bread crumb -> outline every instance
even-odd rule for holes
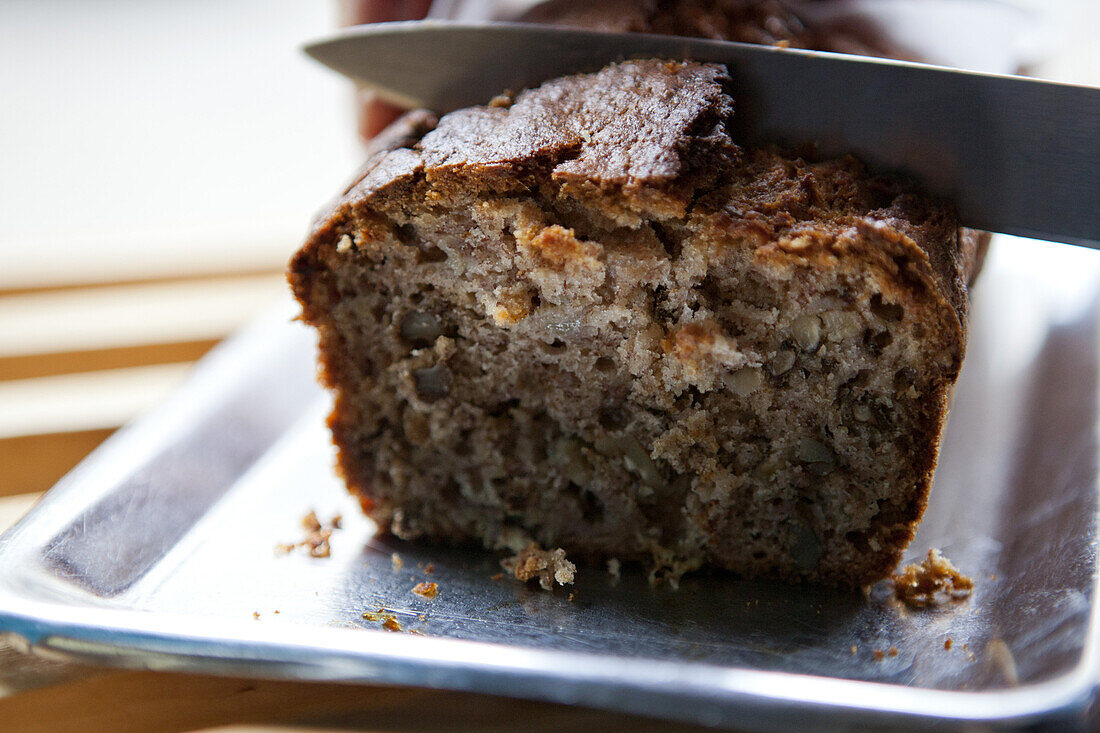
[[[960,600],[969,596],[973,588],[973,582],[969,577],[964,575],[937,549],[930,548],[926,557],[920,564],[907,565],[898,573],[892,577],[896,597],[908,606],[923,607],[936,605],[942,602]]]
[[[260,617],[260,616],[259,612],[255,612],[251,615],[253,615],[253,618],[258,620]]]
[[[342,529],[342,514],[336,514],[330,521],[330,526],[334,529]]]
[[[857,654],[858,650],[858,648],[855,644],[850,647],[850,653],[853,655]]]
[[[882,661],[886,655],[885,651],[877,649],[873,651],[873,655],[874,661]]]
[[[361,614],[361,617],[365,620],[373,622],[381,622],[382,628],[391,631],[401,631],[403,630],[394,613],[387,612],[384,608],[379,608],[377,612],[368,611]]]
[[[945,650],[949,650],[951,649],[953,645],[953,641],[951,638],[947,638],[944,643],[944,648]]]
[[[501,561],[501,566],[509,573],[519,580],[525,582],[536,578],[543,590],[551,590],[555,581],[560,585],[573,584],[577,567],[567,559],[564,549],[542,550],[537,543],[531,542],[528,546],[514,556]]]
[[[428,563],[426,567],[424,568],[424,572],[427,574],[433,574],[435,570],[434,564],[432,563]]]
[[[504,573],[497,573],[490,576],[491,580],[495,581],[499,581],[503,580],[504,576]]]
[[[391,556],[391,564],[394,569],[399,569],[403,568],[404,564],[403,560],[398,553],[393,553]]]
[[[436,597],[438,593],[438,585],[434,582],[421,582],[414,586],[411,592],[428,599],[431,599]]]
[[[318,518],[315,511],[311,510],[300,519],[301,526],[309,533],[304,539],[297,543],[282,543],[275,545],[276,552],[283,554],[288,554],[296,548],[302,548],[307,549],[310,556],[316,558],[327,558],[331,556],[331,538],[333,530],[341,528],[341,515],[336,515],[327,526],[323,525]]]
[[[506,108],[511,107],[515,99],[515,93],[510,90],[506,90],[506,91],[492,98],[488,105],[489,107],[500,108]]]
[[[575,594],[574,592],[570,592],[568,598],[568,602],[573,602],[575,598]]]
[[[330,557],[331,553],[330,539],[332,531],[329,529],[322,529],[312,535],[302,544],[308,548],[311,557],[320,558],[325,558]]]
[[[301,522],[302,526],[309,531],[313,532],[318,531],[322,528],[322,526],[314,510],[312,510],[302,517]]]
[[[893,646],[891,646],[888,652],[888,656],[893,657],[897,657],[899,652],[897,648]]]

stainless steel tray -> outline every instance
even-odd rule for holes
[[[641,574],[627,570],[617,582],[599,567],[581,567],[576,588],[548,593],[500,578],[497,556],[377,538],[331,471],[332,450],[322,422],[327,400],[313,381],[312,338],[287,304],[206,358],[180,393],[156,413],[117,434],[54,488],[25,519],[0,539],[0,630],[35,653],[112,665],[292,678],[397,683],[535,698],[750,729],[811,725],[818,729],[944,725],[949,728],[1091,725],[1097,678],[1097,418],[1100,365],[1100,255],[1064,246],[1001,238],[993,251],[974,298],[971,340],[929,509],[911,555],[939,546],[977,581],[970,601],[920,612],[897,604],[883,585],[864,594],[744,582],[722,575],[688,577],[678,591],[649,587]],[[327,559],[275,552],[276,544],[301,539],[300,517],[311,507],[322,517],[344,514]],[[440,595],[429,601],[409,591],[419,580],[438,582]],[[383,630],[378,609],[393,613],[407,634]]]

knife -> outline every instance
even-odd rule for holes
[[[1100,89],[1012,76],[978,73],[902,61],[663,35],[614,33],[518,23],[469,23],[414,21],[350,27],[304,46],[314,59],[378,92],[379,96],[406,107],[425,107],[442,112],[484,103],[505,90],[517,91],[566,74],[594,71],[618,59],[656,57],[722,63],[729,69],[735,103],[733,138],[740,144],[812,145],[824,156],[852,153],[877,171],[898,171],[918,178],[929,191],[954,201],[962,223],[971,228],[1100,248]]]

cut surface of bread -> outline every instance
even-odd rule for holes
[[[318,328],[324,380],[336,395],[331,424],[346,482],[381,528],[399,536],[517,548],[531,541],[565,550],[571,559],[612,557],[641,562],[669,578],[705,565],[746,575],[857,586],[886,576],[909,541],[926,502],[951,388],[965,351],[966,279],[973,266],[975,238],[960,233],[951,207],[890,179],[872,177],[852,158],[816,162],[770,150],[741,149],[728,136],[733,104],[723,67],[652,60],[626,62],[442,117],[413,112],[388,131],[353,185],[318,219],[311,237],[291,262],[290,279],[306,321]]]

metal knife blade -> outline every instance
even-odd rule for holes
[[[566,74],[593,71],[615,60],[656,57],[723,63],[729,69],[735,103],[734,138],[740,144],[816,145],[822,156],[851,153],[878,171],[897,170],[916,177],[932,192],[954,201],[963,224],[973,228],[1100,248],[1100,89],[1019,77],[977,73],[908,62],[661,35],[611,33],[516,23],[465,23],[418,21],[352,27],[306,45],[305,51],[320,62],[367,85],[392,102],[444,111],[484,103],[505,90],[517,91]]]

